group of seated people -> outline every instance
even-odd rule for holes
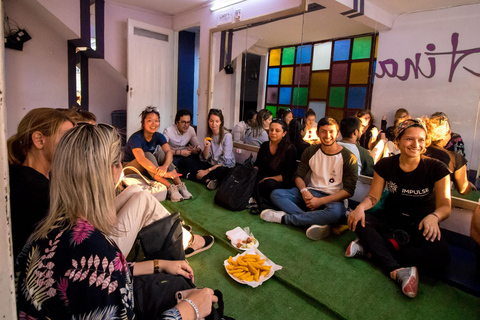
[[[193,199],[181,177],[206,184],[208,189],[215,190],[235,165],[232,134],[225,128],[222,110],[210,108],[207,119],[207,137],[200,143],[191,124],[192,114],[186,110],[179,110],[172,125],[159,134],[160,112],[155,107],[148,107],[141,112],[141,129],[130,137],[123,151],[117,131],[109,125],[96,125],[94,116],[76,111],[41,108],[30,111],[19,124],[17,133],[8,140],[13,240],[16,262],[19,316],[47,317],[51,314],[80,317],[91,312],[110,313],[119,317],[132,318],[134,313],[132,301],[132,276],[162,272],[193,279],[193,271],[186,261],[154,260],[128,265],[125,260],[140,229],[170,213],[152,196],[133,185],[116,196],[115,189],[121,179],[122,167],[135,167],[150,178],[168,187],[168,197],[172,202]],[[472,190],[462,180],[467,162],[444,148],[461,150],[458,138],[452,144],[447,137],[452,136],[447,116],[439,113],[428,119],[413,119],[400,113],[392,131],[382,125],[381,131],[374,127],[371,113],[366,111],[339,121],[326,116],[316,123],[313,111],[307,113],[303,129],[288,108],[277,120],[266,110],[261,110],[233,132],[243,134],[243,141],[257,141],[259,149],[255,164],[258,171],[256,184],[252,196],[262,208],[260,218],[268,222],[305,227],[307,238],[320,241],[330,234],[333,225],[346,225],[359,236],[346,248],[346,257],[368,257],[401,286],[403,293],[412,299],[417,293],[419,272],[436,272],[445,267],[450,261],[449,247],[441,234],[439,223],[449,217],[451,209],[451,179],[461,194]],[[199,290],[187,300],[169,308],[162,316],[166,319],[194,319],[208,315],[216,298],[211,289]],[[214,242],[213,236],[198,236],[184,229],[185,257],[208,249]],[[347,200],[354,195],[359,174],[374,176],[368,196],[352,211],[347,210]],[[374,150],[384,139],[392,142],[397,151],[375,161]],[[379,213],[368,212],[381,200],[384,189],[388,190]],[[92,276],[101,274],[107,284],[99,286]],[[100,273],[97,260],[104,266]],[[97,271],[91,273],[92,263]]]

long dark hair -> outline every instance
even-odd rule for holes
[[[213,133],[209,125],[209,120],[212,114],[213,115],[217,116],[220,118],[221,124],[219,130],[219,142],[220,144],[223,140],[224,136],[224,118],[221,110],[219,109],[210,109],[210,110],[207,117],[207,135],[208,137],[212,137],[213,135]]]
[[[275,170],[279,169],[278,168],[282,163],[285,159],[286,151],[295,146],[290,142],[288,131],[288,127],[285,121],[281,119],[276,119],[271,122],[270,126],[275,123],[281,125],[283,130],[286,134],[285,135],[281,140],[278,145],[277,151],[275,153],[271,162],[271,168]]]

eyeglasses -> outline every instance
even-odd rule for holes
[[[152,107],[148,106],[150,107],[146,107],[145,112],[149,113],[152,112],[159,113],[159,111],[156,107]]]
[[[180,121],[178,122],[182,125],[190,125],[191,123],[191,121]]]

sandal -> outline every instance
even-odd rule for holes
[[[196,254],[206,250],[210,248],[213,245],[214,241],[214,237],[211,235],[207,236],[201,236],[203,237],[205,241],[205,245],[203,247],[196,249],[191,248],[193,247],[189,247],[185,249],[185,257],[188,258]]]

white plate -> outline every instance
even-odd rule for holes
[[[246,244],[244,244],[239,249],[236,245],[238,241],[239,240],[244,241],[242,240],[246,240],[249,236],[244,230],[239,227],[236,227],[236,228],[226,232],[227,238],[231,241],[231,245],[236,248],[236,249],[245,251],[246,250],[254,248],[258,248],[259,244],[259,242],[254,236],[254,245],[250,247],[246,247]]]
[[[247,282],[247,281],[239,279],[229,273],[226,267],[229,263],[228,264],[228,259],[224,261],[224,267],[227,273],[231,278],[237,282],[242,284],[246,284],[252,287],[256,287],[260,285],[265,281],[269,279],[274,275],[275,271],[282,269],[282,267],[274,263],[264,255],[256,248],[252,248],[240,254],[238,254],[234,257],[232,257],[233,261],[236,261],[239,256],[244,256],[247,254],[258,254],[261,259],[265,259],[265,263],[263,265],[267,266],[271,266],[270,272],[265,276],[260,276],[259,280],[258,282],[254,281]]]

